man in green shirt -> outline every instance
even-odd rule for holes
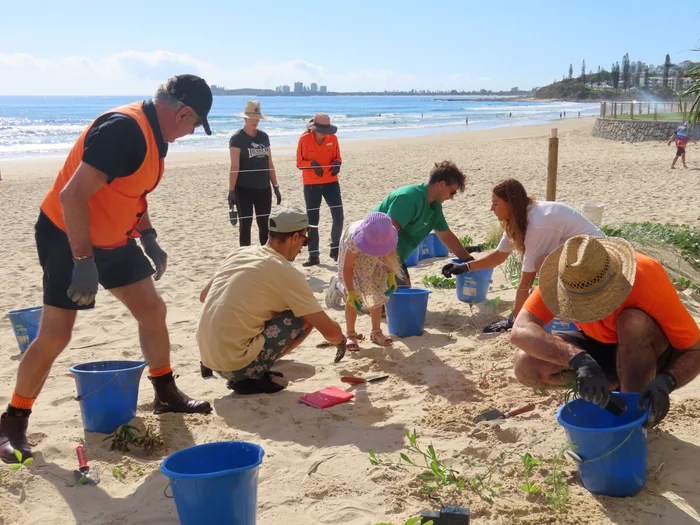
[[[374,210],[388,214],[399,232],[397,249],[399,257],[404,265],[406,282],[410,287],[410,281],[405,264],[406,260],[430,232],[434,230],[436,234],[449,250],[463,261],[473,260],[470,254],[461,244],[458,238],[449,228],[442,211],[442,202],[453,199],[458,192],[463,192],[465,187],[465,176],[454,163],[447,161],[436,163],[431,171],[428,183],[405,186],[394,191]]]

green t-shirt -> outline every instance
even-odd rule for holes
[[[400,259],[403,263],[432,230],[443,231],[448,229],[442,210],[442,206],[439,202],[428,203],[428,186],[425,182],[421,184],[405,186],[396,190],[389,195],[384,200],[374,211],[386,213],[400,225],[397,250]]]

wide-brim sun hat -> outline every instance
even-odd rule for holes
[[[330,116],[324,113],[316,113],[313,118],[309,120],[307,124],[307,128],[313,131],[327,135],[336,133],[338,128],[334,125],[330,124]]]
[[[569,238],[565,244],[551,252],[541,266],[539,276],[540,293],[545,304],[552,314],[561,318],[583,324],[600,320],[610,315],[621,306],[630,293],[635,282],[636,270],[636,254],[632,245],[624,239],[611,237],[595,237],[582,235]]]
[[[398,232],[394,226],[391,219],[387,214],[380,212],[372,212],[367,216],[357,228],[354,233],[354,241],[360,251],[368,255],[378,257],[383,257],[389,255],[396,249],[398,241]]]
[[[243,113],[234,114],[233,116],[251,119],[266,119],[270,118],[270,117],[261,113],[260,103],[257,101],[247,101]]]

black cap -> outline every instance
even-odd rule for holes
[[[211,130],[207,118],[213,102],[213,98],[211,90],[204,79],[195,75],[187,74],[174,76],[174,81],[170,81],[167,86],[169,93],[187,106],[191,107],[202,120],[203,129],[207,135],[211,135]]]

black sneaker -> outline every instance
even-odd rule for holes
[[[330,258],[332,259],[336,262],[338,261],[339,251],[339,249],[337,248],[331,248],[330,253]]]
[[[310,257],[307,261],[302,264],[303,267],[308,267],[315,266],[320,264],[320,258],[318,257]]]
[[[285,388],[284,386],[273,381],[268,375],[260,379],[248,379],[237,381],[230,380],[226,383],[228,388],[241,395],[262,394],[260,393],[270,394],[279,392]]]

